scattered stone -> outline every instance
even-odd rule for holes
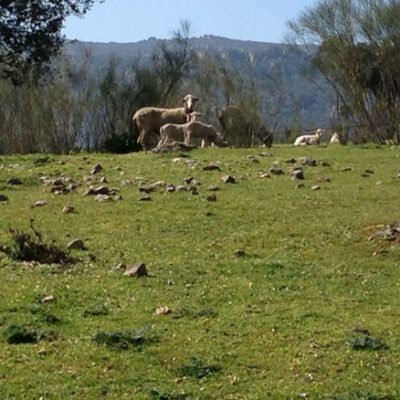
[[[38,200],[33,203],[33,207],[42,207],[48,205],[48,201],[44,200]]]
[[[360,176],[365,178],[369,178],[371,175],[369,173],[365,173],[365,172],[360,175]]]
[[[206,199],[206,200],[210,202],[214,202],[217,201],[217,197],[215,193],[212,194],[207,196]]]
[[[271,167],[268,172],[273,175],[283,175],[284,173],[282,169],[277,167]]]
[[[95,194],[94,200],[100,202],[106,202],[115,200],[113,198],[113,197],[107,194],[97,194],[96,196]]]
[[[0,202],[8,202],[9,199],[8,198],[6,195],[0,194]]]
[[[103,185],[95,188],[93,188],[93,194],[96,195],[109,195],[112,191],[106,186]],[[116,191],[114,190],[113,190],[114,193]]]
[[[22,185],[22,183],[21,179],[17,178],[10,178],[7,182],[7,184],[12,185]]]
[[[189,185],[191,184],[196,180],[192,177],[186,177],[188,178],[183,178],[183,180],[184,184]],[[196,183],[196,182],[194,183],[195,185]]]
[[[303,169],[300,167],[296,167],[290,174],[290,178],[293,180],[303,180],[305,179]]]
[[[149,193],[155,192],[155,187],[153,186],[142,186],[140,187],[139,188],[139,192],[143,192],[148,194]]]
[[[81,239],[75,239],[68,243],[67,247],[68,249],[79,250],[85,250],[87,249],[84,243]]]
[[[298,183],[295,188],[298,189],[305,188],[305,184],[303,183]]]
[[[104,176],[100,178],[99,182],[102,183],[108,183],[106,177],[104,177]]]
[[[211,185],[206,188],[210,191],[219,191],[220,189],[221,188],[217,185]]]
[[[285,160],[285,163],[292,164],[296,164],[297,161],[293,158]]]
[[[162,188],[166,187],[167,183],[163,180],[159,180],[161,181],[157,181],[149,185],[149,188],[153,188],[154,189],[158,188]]]
[[[368,168],[364,170],[364,173],[369,174],[374,174],[374,171],[370,169],[369,170]]]
[[[243,250],[237,250],[233,252],[234,256],[238,257],[242,257],[246,255],[245,251]]]
[[[309,157],[302,157],[298,159],[300,160],[300,161],[303,165],[310,166],[317,166],[317,162],[316,160]]]
[[[353,170],[352,167],[346,167],[341,170],[343,172],[349,172]]]
[[[53,295],[49,295],[42,298],[41,303],[43,304],[47,304],[54,303],[55,301],[55,297]]]
[[[208,165],[203,167],[203,170],[206,171],[221,171],[221,169],[219,165],[215,164],[210,164]]]
[[[96,164],[90,171],[90,174],[94,175],[103,170],[103,168],[100,164]]]
[[[331,182],[331,181],[330,177],[324,176],[322,176],[318,178],[317,181],[317,182],[322,183],[327,183]]]
[[[151,201],[152,200],[150,196],[143,196],[139,198],[138,201],[144,202],[149,201]]]
[[[318,185],[313,185],[311,188],[311,190],[317,191],[315,190],[320,190],[320,186]]]
[[[179,185],[175,187],[176,191],[180,192],[184,191],[188,191],[188,188],[187,187],[182,185]]]
[[[271,178],[271,176],[269,172],[261,172],[259,175],[260,178]]]
[[[237,183],[237,181],[235,177],[231,175],[226,175],[221,178],[221,180],[225,183],[233,183],[231,184]]]
[[[174,185],[170,184],[168,186],[167,184],[165,191],[166,189],[166,192],[170,193],[175,192],[176,188]]]
[[[158,316],[163,315],[167,315],[171,313],[173,311],[167,306],[163,306],[158,308],[155,310],[155,315]]]
[[[123,275],[132,277],[133,276],[139,277],[148,276],[148,273],[146,267],[144,263],[140,263],[140,264],[126,266],[126,269]]]
[[[197,187],[193,186],[188,189],[191,191],[192,195],[199,195],[199,193]]]
[[[64,206],[63,210],[61,211],[66,214],[73,213],[75,212],[75,207],[71,206]]]

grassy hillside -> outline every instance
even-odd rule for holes
[[[278,146],[271,149],[205,149],[186,154],[161,155],[142,153],[119,156],[105,154],[1,157],[0,162],[0,193],[9,199],[0,203],[0,243],[5,251],[14,244],[10,228],[32,235],[63,249],[74,239],[82,239],[87,250],[70,250],[77,262],[67,265],[49,265],[13,260],[5,253],[0,253],[0,399],[232,399],[301,398],[324,399],[396,399],[400,397],[400,317],[400,249],[395,228],[387,238],[373,234],[400,219],[399,149],[350,147],[304,148]],[[112,200],[100,202],[87,192],[90,185],[118,189]],[[145,263],[149,277],[127,277],[119,264]],[[196,186],[194,190],[169,192],[165,185],[148,194],[141,192],[159,180],[175,185]],[[81,185],[67,194],[54,195],[55,179]],[[303,167],[305,180],[293,180],[288,176],[294,164]],[[261,178],[259,174],[273,167],[284,174]],[[228,174],[237,178],[237,183],[222,183],[221,178]],[[208,164],[218,164],[221,170],[203,171]],[[89,174],[95,164],[101,164],[103,171]],[[64,206],[73,206],[76,212],[62,213]],[[6,183],[12,178],[20,178],[22,185]],[[37,200],[47,200],[46,206],[32,206]],[[198,181],[186,185],[182,180],[191,177]],[[216,185],[221,189],[212,193],[208,186]],[[214,193],[217,201],[206,198]]]

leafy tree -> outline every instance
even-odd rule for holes
[[[400,137],[400,4],[397,0],[324,0],[303,12],[297,20],[289,23],[293,41],[304,46],[308,50],[312,63],[327,79],[336,92],[338,100],[338,112],[345,111],[346,116],[351,116],[351,121],[347,121],[355,124],[362,133],[362,140],[370,139],[383,142],[389,138],[399,142]]]
[[[80,16],[86,13],[96,0],[0,0],[0,76],[11,80],[14,85],[18,85],[28,80],[28,76],[34,81],[46,71],[48,71],[50,60],[59,52],[62,47],[64,39],[60,32],[65,19],[70,15]]]

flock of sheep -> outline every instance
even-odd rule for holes
[[[202,114],[194,111],[194,106],[198,98],[188,93],[184,98],[182,107],[167,109],[168,108],[144,107],[140,109],[134,114],[133,119],[139,130],[138,143],[145,147],[149,137],[159,134],[159,139],[158,146],[171,144],[174,142],[182,142],[188,146],[192,145],[195,140],[201,140],[202,147],[206,147],[212,144],[219,146],[227,146],[227,143],[222,133],[218,132],[214,127],[199,120]]]
[[[139,136],[137,142],[146,148],[149,139],[154,138],[156,134],[159,138],[157,147],[172,144],[175,142],[182,142],[187,146],[193,145],[194,141],[201,141],[201,146],[206,147],[214,144],[220,147],[226,147],[228,144],[223,134],[219,132],[211,125],[200,121],[201,113],[194,111],[194,107],[199,98],[189,94],[183,98],[183,106],[176,108],[141,107],[134,115],[133,120],[139,130]],[[294,144],[295,146],[314,145],[319,145],[324,131],[318,128],[314,135],[303,135],[296,138]],[[334,133],[330,139],[330,144],[337,144],[340,142],[338,133]]]

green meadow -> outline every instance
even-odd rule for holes
[[[293,399],[378,400],[400,398],[400,234],[395,227],[400,218],[400,148],[355,146],[302,147],[278,145],[270,149],[200,149],[187,153],[154,154],[142,152],[125,155],[95,154],[2,156],[0,160],[0,195],[6,197],[0,203],[0,357],[0,400],[121,399],[179,400],[200,399]],[[50,264],[18,259],[17,234],[29,234],[33,241],[61,248],[74,259],[67,264]],[[123,269],[144,262],[149,276],[126,276]],[[109,188],[112,194],[109,199],[90,194],[89,186]],[[291,171],[297,166],[302,168],[305,180],[291,179]],[[73,239],[83,240],[84,249],[66,249]],[[61,179],[66,190],[57,195],[54,182]],[[223,176],[233,176],[237,183],[223,183]],[[100,164],[103,170],[91,175],[94,165]],[[65,206],[73,207],[75,212],[63,213]],[[210,164],[220,168],[205,171]],[[34,206],[39,199],[46,204]]]

